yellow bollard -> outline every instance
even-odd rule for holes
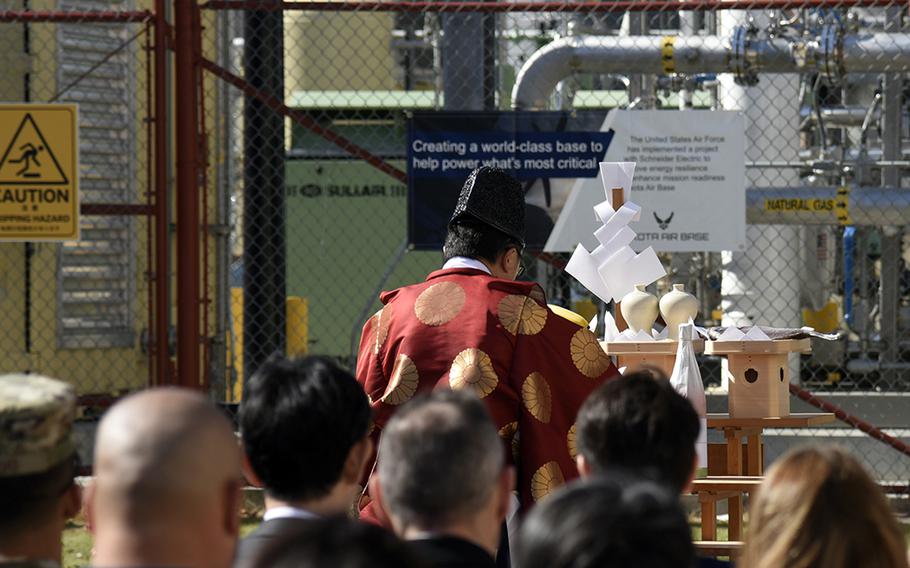
[[[243,380],[243,292],[241,287],[233,287],[231,291],[231,306],[233,342],[229,341],[228,365],[233,368],[233,373],[237,380],[227,386],[226,399],[232,402],[240,402],[242,398]],[[286,352],[288,357],[294,357],[306,355],[308,348],[308,298],[291,296],[286,299]]]
[[[308,348],[308,299],[303,297],[289,296],[286,301],[286,322],[287,354],[289,357],[293,357],[306,355]]]

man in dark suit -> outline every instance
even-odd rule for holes
[[[620,474],[637,479],[649,479],[676,493],[687,493],[695,475],[698,462],[695,445],[701,427],[696,412],[689,401],[675,391],[664,376],[657,376],[648,370],[630,373],[596,389],[579,410],[577,421],[577,437],[578,451],[576,462],[582,478],[600,477],[611,474]],[[698,568],[729,567],[729,563],[710,558],[698,558]]]
[[[353,508],[361,491],[359,484],[366,463],[372,452],[372,445],[367,435],[370,427],[371,413],[367,397],[353,376],[325,358],[313,357],[291,360],[275,355],[245,385],[243,401],[240,408],[240,427],[245,457],[245,474],[250,481],[265,490],[266,511],[261,526],[241,541],[238,547],[235,565],[242,565],[279,536],[319,518],[346,514]]]
[[[503,521],[507,513],[514,484],[514,470],[505,466],[502,443],[485,406],[469,388],[461,391],[440,390],[415,399],[401,408],[391,419],[384,430],[378,454],[378,475],[371,479],[371,493],[388,515],[395,530],[401,537],[411,542],[434,568],[493,568]]]

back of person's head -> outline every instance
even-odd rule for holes
[[[907,547],[895,518],[883,494],[859,463],[844,450],[831,446],[807,446],[793,449],[777,460],[770,469],[750,509],[750,524],[741,564],[749,568],[844,568],[861,566],[865,568],[908,568]]]
[[[466,521],[488,508],[501,489],[505,458],[502,442],[484,405],[472,392],[440,390],[414,399],[399,410],[388,423],[382,435],[378,457],[378,470],[382,502],[396,526],[415,527],[422,530],[441,530],[451,525]]]
[[[465,257],[494,262],[503,254],[513,247],[520,252],[523,248],[520,242],[501,231],[476,219],[465,217],[450,223],[442,252],[446,261],[454,257]]]
[[[608,382],[593,392],[580,408],[577,421],[577,440],[580,470],[584,473],[601,474],[609,471],[628,470],[669,486],[680,493],[688,484],[694,472],[696,455],[695,445],[700,429],[700,423],[696,412],[689,401],[675,391],[666,379],[652,371],[646,370],[632,373]]]
[[[71,386],[39,375],[0,375],[0,557],[59,562],[61,554],[61,536],[66,519],[76,514],[80,505],[80,494],[74,480],[76,461],[75,447],[72,438],[72,424],[75,417],[76,396]]]
[[[371,524],[358,522],[342,517],[321,519],[290,528],[274,536],[258,553],[238,564],[233,568],[423,568],[423,564],[407,544],[400,540],[387,530]]]
[[[95,564],[100,566],[129,565],[179,565],[193,568],[226,566],[230,564],[239,530],[240,482],[240,448],[229,421],[221,411],[202,395],[185,389],[159,388],[129,396],[112,406],[100,422],[95,440],[94,479],[87,492],[86,515],[94,536]]]
[[[246,383],[240,411],[240,429],[246,456],[255,475],[269,494],[285,501],[305,501],[327,496],[339,482],[347,464],[353,460],[352,449],[359,444],[365,446],[371,415],[368,399],[354,377],[326,358],[314,356],[297,359],[289,359],[276,355],[269,359]],[[359,481],[368,449],[359,458],[360,463],[347,468],[358,470],[347,476],[353,485]]]
[[[620,480],[608,476],[590,480],[584,480],[571,484],[539,503],[526,518],[519,535],[517,562],[518,568],[687,568],[694,565],[695,553],[689,526],[676,494],[653,482]]]

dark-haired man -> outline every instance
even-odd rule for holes
[[[688,487],[694,475],[697,462],[695,444],[700,428],[698,417],[690,402],[678,393],[664,377],[656,377],[649,371],[638,371],[612,381],[595,390],[582,406],[577,416],[578,446],[577,466],[582,476],[599,475],[611,472],[623,472],[652,479],[679,493]]]
[[[587,482],[579,482],[561,491],[532,512],[522,525],[518,551],[519,566],[523,568],[549,568],[557,566],[580,568],[691,568],[695,561],[695,553],[687,520],[676,496],[667,488],[649,481],[618,480],[606,476]]]
[[[377,437],[397,407],[417,394],[440,388],[467,388],[483,399],[518,468],[518,488],[522,505],[527,507],[576,474],[574,459],[574,418],[581,403],[593,389],[617,372],[590,331],[553,314],[547,307],[542,289],[536,283],[515,281],[522,270],[521,258],[524,246],[524,196],[520,183],[501,169],[482,167],[471,173],[461,193],[449,226],[443,252],[445,263],[441,270],[431,273],[424,282],[381,294],[384,307],[367,322],[362,333],[356,376],[373,402]]]
[[[75,414],[76,397],[72,387],[59,381],[35,375],[0,375],[0,566],[42,566],[59,564],[61,560],[62,533],[66,520],[79,512],[80,492],[75,482],[75,450],[71,429]]]
[[[240,543],[237,556],[238,564],[245,562],[276,537],[316,518],[347,514],[358,499],[364,467],[373,449],[368,434],[371,414],[367,397],[353,376],[324,357],[308,357],[295,360],[273,355],[253,376],[245,386],[240,412],[240,427],[249,480],[265,489],[266,510],[263,524]]]
[[[643,370],[628,374],[598,388],[585,402],[579,411],[577,423],[578,445],[577,466],[582,477],[601,477],[649,479],[677,494],[687,491],[695,474],[697,463],[695,444],[701,425],[697,414],[690,402],[677,392],[662,373]],[[700,558],[699,567],[726,566],[730,564],[708,558]]]

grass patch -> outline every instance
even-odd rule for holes
[[[63,541],[62,568],[80,568],[90,565],[93,542],[92,536],[85,524],[85,520],[80,517],[67,522],[63,534]],[[241,536],[245,536],[256,529],[262,521],[260,517],[249,517],[242,520],[240,530]]]
[[[63,533],[62,568],[74,568],[89,565],[92,546],[92,537],[85,524],[83,519],[77,518],[67,522]]]
[[[720,541],[724,541],[728,540],[728,528],[727,523],[718,521],[716,527],[716,536],[714,540]],[[690,521],[690,525],[692,533],[693,540],[702,540],[701,535],[701,523],[699,519],[694,521]]]

